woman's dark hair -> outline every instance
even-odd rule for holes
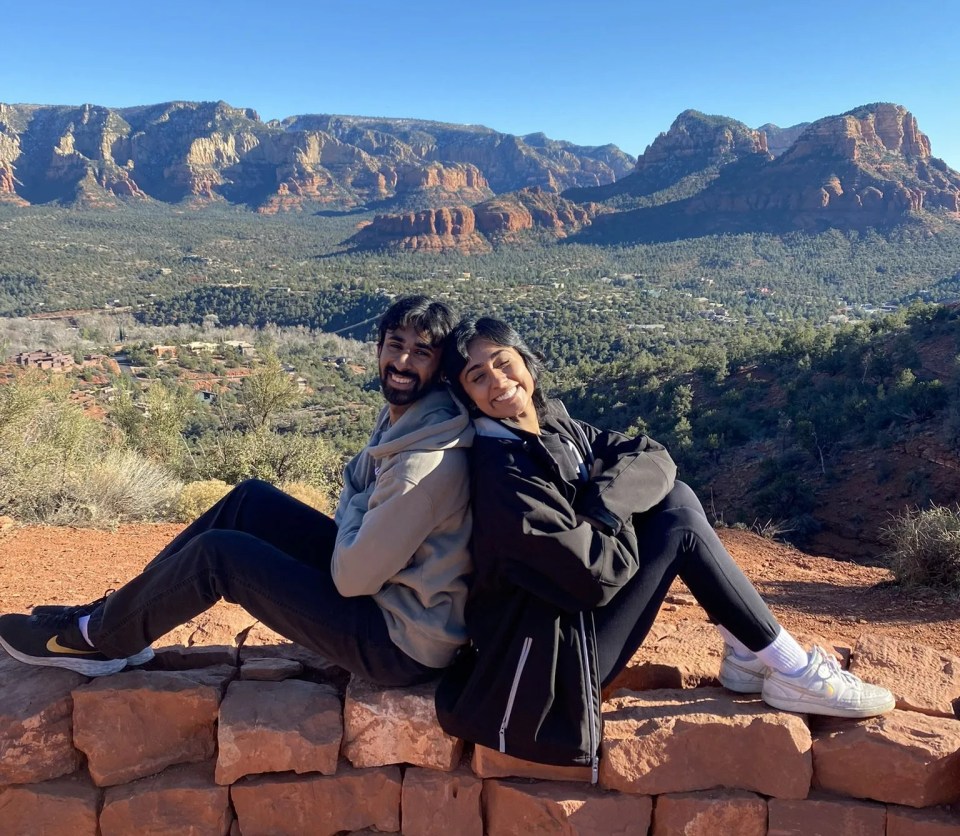
[[[434,347],[439,345],[447,337],[454,325],[455,317],[450,308],[444,303],[423,295],[415,295],[400,298],[385,311],[378,324],[378,336],[377,345],[382,347],[387,331],[405,327],[412,327]]]
[[[495,345],[516,349],[532,378],[535,387],[532,400],[538,416],[542,417],[547,402],[541,388],[541,379],[545,368],[542,355],[532,350],[514,328],[504,321],[489,317],[476,318],[464,317],[455,327],[445,341],[442,362],[442,375],[454,393],[464,404],[471,405],[471,400],[464,390],[459,378],[466,365],[470,344],[477,339],[484,339]]]

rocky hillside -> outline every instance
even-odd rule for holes
[[[432,251],[455,250],[466,253],[489,251],[491,244],[515,242],[524,232],[535,231],[557,238],[563,238],[589,224],[595,207],[591,205],[580,205],[535,186],[500,196],[471,207],[442,208],[390,215],[379,215],[345,243],[357,249],[422,250]]]
[[[155,105],[116,109],[92,105],[74,106],[0,105],[0,200],[18,205],[57,202],[73,205],[110,206],[120,198],[136,201],[224,201],[252,206],[264,212],[295,209],[308,202],[346,208],[393,201],[403,205],[442,206],[481,202],[497,193],[536,185],[553,193],[571,187],[607,184],[631,170],[635,161],[614,146],[582,147],[536,134],[521,138],[484,128],[419,121],[319,115],[296,116],[266,123],[252,110],[232,107],[223,102],[173,102]]]
[[[675,190],[668,200],[601,216],[585,236],[596,243],[629,240],[656,240],[745,231],[787,232],[801,230],[889,228],[910,219],[920,219],[924,211],[945,211],[948,220],[960,221],[960,174],[932,155],[928,137],[920,131],[914,116],[901,105],[880,103],[822,119],[807,126],[793,143],[775,159],[767,151],[766,134],[758,130],[754,154],[742,143],[729,143],[729,153],[708,155],[709,148],[717,149],[715,132],[712,146],[702,145],[698,154],[691,146],[690,114],[683,114],[667,134],[662,135],[638,160],[636,177],[651,171],[659,173],[653,186]],[[649,190],[629,188],[630,176],[612,186],[589,190],[591,199],[612,203],[622,194],[650,194]],[[692,162],[689,166],[663,164],[678,157]],[[690,178],[695,176],[698,189],[690,187]],[[734,129],[728,120],[722,134]]]
[[[828,229],[887,229],[911,220],[933,225],[929,211],[937,212],[949,222],[960,222],[960,174],[932,155],[928,137],[921,132],[913,115],[901,105],[880,103],[784,130],[769,124],[757,130],[735,120],[689,110],[680,114],[667,132],[660,134],[637,160],[632,172],[609,183],[566,189],[559,198],[551,193],[545,212],[528,212],[531,192],[499,195],[473,206],[474,222],[468,237],[445,237],[440,245],[429,228],[430,214],[379,217],[349,244],[360,248],[477,250],[477,232],[496,244],[517,241],[525,230],[547,229],[556,235],[598,244],[668,240],[714,234],[761,231],[783,233]]]

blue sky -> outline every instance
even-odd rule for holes
[[[311,112],[418,118],[477,124],[516,134],[542,131],[551,137],[592,145],[612,142],[636,156],[686,108],[733,117],[755,128],[768,121],[784,127],[879,101],[897,102],[910,109],[931,141],[933,154],[960,170],[960,63],[956,51],[960,2],[933,0],[919,6],[899,0],[811,0],[788,2],[596,0],[575,3],[564,0],[481,0],[477,3],[316,0],[312,3],[182,0],[147,3],[103,1],[97,3],[41,2],[7,4],[0,62],[0,101],[125,106],[173,100],[220,100],[257,110],[264,119]]]

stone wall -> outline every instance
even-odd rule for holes
[[[443,733],[435,721],[431,687],[386,690],[352,678],[294,646],[177,648],[163,649],[147,667],[93,680],[64,670],[26,667],[0,658],[0,835],[89,834],[333,834],[345,832],[401,832],[405,834],[500,834],[523,833],[781,836],[821,834],[867,836],[957,836],[960,832],[960,658],[890,640],[866,640],[841,655],[898,694],[898,709],[883,717],[854,722],[784,713],[715,686],[720,642],[706,624],[682,625],[651,638],[624,674],[617,688],[607,695],[599,787],[590,785],[586,769],[544,767],[465,745]]]

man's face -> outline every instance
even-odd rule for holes
[[[391,411],[396,418],[409,405],[424,395],[436,378],[441,360],[441,346],[433,346],[410,325],[386,331],[383,343],[378,348],[379,370],[381,386],[385,398],[392,407]]]

